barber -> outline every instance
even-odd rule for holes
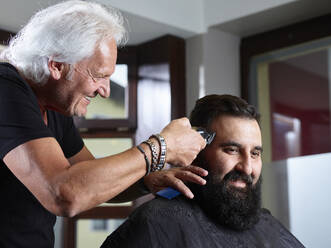
[[[135,187],[138,181],[148,174],[147,187],[153,191],[171,185],[192,199],[192,193],[182,181],[190,181],[202,184],[206,183],[201,177],[208,173],[204,170],[190,165],[197,155],[205,146],[205,142],[196,131],[192,130],[189,121],[185,118],[172,121],[161,132],[138,146],[116,155],[95,159],[86,147],[73,123],[72,116],[85,116],[88,104],[98,95],[107,98],[110,93],[109,78],[114,71],[117,55],[117,47],[125,42],[126,33],[121,15],[118,11],[94,3],[76,0],[63,2],[40,11],[34,15],[27,25],[11,40],[8,48],[1,53],[0,59],[7,62],[0,64],[0,152],[1,159],[0,172],[0,190],[1,194],[0,215],[1,222],[0,235],[0,247],[52,247],[54,243],[53,227],[57,216],[67,216],[71,217],[120,195],[122,200],[129,200],[125,193],[134,190],[139,197],[139,187]],[[161,170],[166,162],[181,167],[175,170],[153,176],[153,171]]]

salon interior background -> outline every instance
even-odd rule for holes
[[[303,48],[296,46],[301,54],[308,54],[298,59],[291,51],[283,55],[277,51],[269,56],[263,54],[252,59],[256,68],[256,77],[248,79],[253,73],[242,74],[243,63],[240,50],[245,38],[321,16],[331,14],[331,5],[329,0],[252,0],[248,2],[243,0],[185,0],[177,1],[173,0],[161,1],[148,0],[138,1],[99,0],[99,2],[117,7],[124,13],[130,24],[130,35],[129,45],[136,45],[169,34],[185,39],[186,53],[186,89],[183,93],[186,97],[186,114],[191,110],[196,99],[206,94],[231,94],[243,96],[242,81],[256,80],[248,85],[251,99],[263,112],[272,116],[263,121],[264,143],[269,151],[264,159],[264,186],[263,203],[308,247],[327,247],[331,242],[329,232],[331,228],[331,202],[327,191],[331,186],[326,176],[331,172],[330,142],[324,140],[331,136],[324,137],[319,144],[313,137],[313,146],[324,146],[320,149],[311,147],[312,152],[303,153],[299,151],[305,149],[298,140],[304,140],[306,135],[302,120],[296,116],[291,116],[278,113],[276,108],[272,108],[273,97],[269,94],[271,87],[275,93],[281,86],[272,86],[271,70],[277,72],[281,65],[270,62],[273,57],[275,61],[286,61],[293,66],[317,76],[317,80],[326,81],[325,90],[316,90],[317,94],[326,94],[326,108],[323,104],[322,111],[327,121],[317,130],[321,130],[328,124],[328,136],[331,129],[330,125],[331,93],[330,87],[331,69],[329,43],[327,37]],[[57,2],[57,0],[14,0],[8,1],[0,0],[0,29],[16,33],[36,10]],[[273,143],[271,132],[275,132],[275,128],[285,128],[281,125],[272,124],[272,121],[280,122],[288,128],[286,135],[288,143],[281,145],[292,145],[286,156],[273,155],[271,146],[278,146]],[[309,60],[323,57],[325,49],[326,72],[312,71]],[[56,246],[61,247],[62,230],[61,221],[56,230],[57,236]],[[287,97],[297,98],[305,89],[296,84],[295,95]],[[321,110],[319,106],[309,108],[312,115]],[[311,55],[307,50],[321,51],[319,55]],[[290,81],[281,89],[285,91],[292,86]],[[267,88],[263,80],[265,75],[269,75]],[[300,32],[313,32],[308,27]],[[313,105],[307,97],[306,106]],[[319,83],[311,88],[322,87]],[[331,22],[325,24],[331,28]]]

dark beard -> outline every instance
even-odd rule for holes
[[[232,229],[239,230],[244,230],[249,229],[257,223],[259,219],[259,212],[261,208],[261,185],[262,179],[260,177],[255,185],[252,184],[252,178],[238,171],[231,171],[225,176],[223,180],[218,179],[217,177],[210,172],[206,178],[207,182],[206,185],[202,186],[192,183],[191,188],[196,200],[207,215],[220,224],[224,225]],[[240,179],[246,182],[246,187],[242,189],[231,186],[228,182]]]

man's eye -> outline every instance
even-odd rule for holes
[[[228,147],[224,148],[224,150],[225,152],[230,154],[234,154],[238,153],[238,148],[234,147]]]
[[[260,157],[261,156],[261,152],[257,150],[258,151],[252,151],[251,153],[253,157]]]
[[[100,79],[102,79],[106,77],[102,75],[98,75],[96,76],[95,77],[95,78]]]

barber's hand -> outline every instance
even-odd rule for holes
[[[190,165],[183,167],[178,167],[151,173],[147,176],[144,177],[144,183],[149,190],[153,193],[155,193],[167,187],[172,187],[180,192],[184,195],[189,198],[193,198],[194,196],[190,189],[183,182],[191,182],[203,185],[207,182],[200,176],[207,176],[208,172],[204,169],[200,167]]]
[[[206,143],[199,133],[192,129],[189,120],[186,118],[183,118],[175,120],[171,122],[162,130],[161,135],[165,138],[167,145],[167,149],[166,162],[173,165],[180,166],[185,166],[190,165],[197,155],[206,145]]]

